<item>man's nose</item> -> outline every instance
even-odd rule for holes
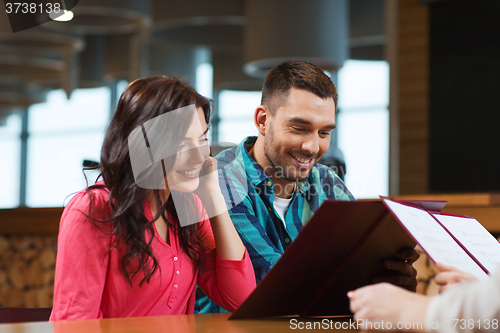
[[[302,144],[302,150],[306,151],[311,154],[317,154],[319,151],[320,147],[319,142],[319,137],[316,135],[312,134],[307,137],[307,138]]]

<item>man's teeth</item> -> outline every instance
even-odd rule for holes
[[[304,164],[308,164],[312,159],[307,159],[301,158],[297,156],[293,155],[293,157],[299,161],[299,162]]]

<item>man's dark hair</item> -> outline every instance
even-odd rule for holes
[[[319,97],[324,99],[332,97],[336,106],[338,97],[335,85],[322,69],[310,63],[302,61],[286,61],[271,69],[267,75],[263,87],[261,104],[267,106],[272,114],[281,106],[285,104],[290,92],[291,88],[296,88],[305,90],[315,94]]]

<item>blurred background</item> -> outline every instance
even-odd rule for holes
[[[309,61],[323,68],[338,86],[340,96],[338,117],[339,129],[332,137],[332,146],[322,162],[332,166],[359,199],[389,194],[389,64],[387,60],[388,22],[395,19],[396,12],[384,0],[258,1],[228,0],[169,1],[163,0],[81,0],[73,4],[66,2],[74,17],[67,21],[51,21],[36,27],[13,33],[6,13],[0,13],[0,151],[1,157],[0,172],[5,175],[0,188],[0,208],[29,207],[60,207],[66,203],[69,195],[87,186],[81,167],[99,161],[100,147],[107,124],[114,111],[119,96],[128,83],[137,78],[157,74],[177,75],[186,79],[202,94],[214,100],[215,108],[211,126],[210,138],[214,154],[229,144],[238,144],[246,135],[257,135],[252,116],[260,102],[263,80],[269,68],[291,58]],[[88,172],[88,181],[93,184],[98,172]],[[414,2],[417,9],[426,5]],[[19,14],[17,20],[26,18]]]
[[[500,61],[500,2],[496,0],[161,0],[89,0],[71,1],[73,18],[67,21],[52,21],[13,34],[7,13],[0,11],[0,234],[0,306],[51,306],[51,298],[58,223],[62,209],[71,195],[87,185],[81,168],[99,162],[100,148],[106,127],[122,91],[133,79],[156,74],[176,75],[185,78],[202,94],[213,99],[215,108],[210,131],[210,141],[214,152],[256,133],[252,114],[260,102],[262,83],[268,69],[286,60],[306,60],[323,68],[337,85],[339,93],[337,121],[330,148],[322,162],[334,168],[357,198],[375,198],[379,195],[449,200],[449,212],[473,215],[493,232],[500,232],[500,178],[496,175],[500,167],[500,111]],[[95,181],[98,171],[86,172],[89,185]]]

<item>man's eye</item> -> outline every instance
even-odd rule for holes
[[[332,133],[330,132],[320,132],[320,135],[323,136],[328,136]]]
[[[302,132],[306,131],[305,130],[304,128],[296,127],[292,127],[295,131]]]

